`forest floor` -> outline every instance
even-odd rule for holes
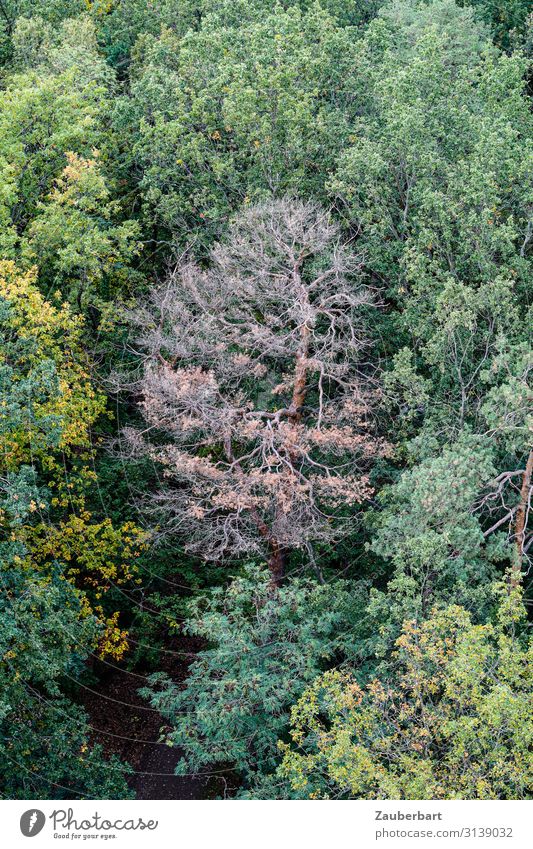
[[[148,701],[139,695],[138,690],[146,685],[145,670],[137,668],[131,671],[98,663],[98,684],[81,688],[80,699],[90,718],[93,742],[101,744],[107,753],[116,755],[123,761],[127,761],[134,771],[127,781],[138,799],[211,799],[224,797],[239,785],[229,771],[224,773],[219,765],[210,772],[208,767],[199,775],[175,776],[175,769],[183,754],[182,750],[159,742],[160,730],[165,724],[164,718],[150,707]],[[179,641],[179,650],[182,654],[176,663],[174,654],[166,656],[171,660],[161,666],[173,667],[165,669],[175,681],[181,681],[186,677],[189,661],[184,661],[183,656],[188,654],[191,658],[199,648],[194,640],[182,637]]]

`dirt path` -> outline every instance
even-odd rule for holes
[[[222,775],[199,775],[175,776],[175,769],[183,754],[181,750],[159,742],[160,729],[166,722],[161,715],[151,709],[147,701],[138,694],[139,688],[145,685],[142,671],[137,669],[133,675],[126,670],[115,670],[100,664],[97,671],[99,684],[80,689],[80,700],[89,714],[93,741],[101,744],[107,754],[116,754],[121,760],[129,762],[134,772],[127,780],[139,799],[212,799],[224,796],[227,788],[227,779]],[[185,665],[175,673],[178,680],[183,680],[188,669]],[[194,651],[195,647],[187,646],[184,651]]]
[[[140,771],[132,783],[137,799],[201,799],[214,798],[223,792],[224,787],[219,788],[216,778],[211,779],[203,776],[174,776],[175,767],[182,755],[182,751],[163,746],[145,746],[140,766]]]

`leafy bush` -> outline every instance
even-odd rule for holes
[[[215,589],[208,597],[193,601],[186,631],[202,638],[209,644],[191,665],[186,682],[181,687],[162,674],[155,674],[150,678],[151,687],[141,691],[169,722],[163,738],[170,745],[181,747],[186,753],[180,765],[180,772],[196,771],[208,764],[228,764],[235,767],[249,782],[257,771],[267,772],[275,768],[278,758],[277,740],[288,728],[290,705],[326,665],[352,651],[362,604],[362,591],[346,582],[338,581],[330,585],[321,585],[309,579],[294,579],[273,592],[268,572],[250,567],[225,590]]]
[[[533,694],[532,647],[514,635],[514,615],[502,607],[500,620],[495,624],[476,625],[467,611],[455,605],[434,612],[423,622],[406,621],[392,657],[390,677],[375,678],[363,689],[348,672],[332,671],[317,679],[302,697],[292,712],[292,745],[280,744],[285,756],[278,774],[288,782],[287,793],[306,798],[464,799],[527,799],[533,776],[531,753]]]

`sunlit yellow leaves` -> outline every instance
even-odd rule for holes
[[[101,607],[97,607],[95,610],[100,622],[102,622],[105,628],[103,635],[100,640],[98,646],[98,654],[100,658],[111,657],[116,660],[120,660],[128,649],[127,631],[120,628],[118,625],[119,612],[115,612],[109,617],[106,618]]]
[[[38,204],[37,213],[27,230],[22,248],[24,260],[39,265],[40,282],[51,280],[55,284],[59,282],[71,301],[75,301],[80,308],[88,297],[88,303],[105,306],[100,295],[102,285],[108,296],[108,285],[122,289],[130,272],[129,263],[132,257],[139,252],[138,225],[133,221],[116,222],[120,217],[120,204],[111,198],[111,192],[99,160],[99,150],[93,148],[91,157],[85,158],[73,152],[65,152],[67,163],[46,198]]]
[[[88,361],[81,342],[82,324],[80,318],[73,315],[66,304],[56,306],[45,299],[36,287],[36,271],[19,272],[12,261],[0,262],[0,298],[7,303],[7,315],[2,328],[7,341],[0,349],[0,363],[10,363],[14,385],[34,379],[39,390],[28,401],[27,414],[18,429],[2,428],[0,432],[0,449],[6,468],[15,468],[22,463],[40,462],[50,466],[50,443],[47,432],[52,424],[58,432],[54,442],[60,450],[68,454],[90,447],[90,428],[105,408],[105,399],[92,388],[88,368]],[[41,375],[43,362],[49,366],[49,379],[45,387]]]
[[[117,626],[118,613],[106,614],[93,606],[111,587],[133,581],[136,575],[135,563],[145,546],[145,535],[130,521],[115,529],[110,519],[96,520],[85,507],[86,488],[94,483],[95,472],[89,465],[94,455],[94,441],[91,431],[97,420],[105,411],[105,397],[92,386],[89,358],[83,347],[83,322],[67,305],[46,300],[36,287],[37,270],[20,272],[12,261],[0,263],[0,305],[2,312],[0,331],[0,367],[2,371],[3,404],[0,408],[0,461],[6,473],[15,473],[23,465],[32,467],[51,494],[46,501],[37,496],[28,498],[26,506],[28,521],[7,528],[10,542],[20,544],[23,554],[13,553],[12,563],[19,570],[38,569],[46,582],[51,564],[61,564],[65,578],[92,596],[80,595],[83,618],[96,615],[105,628],[98,651],[119,658],[127,648],[125,632]],[[90,167],[73,156],[68,167],[72,171]],[[54,522],[49,521],[48,506],[55,512]],[[2,525],[6,525],[4,509],[0,517]],[[16,503],[19,496],[15,493],[12,500]]]
[[[100,592],[105,592],[113,585],[122,585],[134,578],[136,571],[134,561],[145,548],[146,535],[131,522],[115,528],[109,518],[95,524],[86,510],[79,515],[71,515],[55,527],[43,524],[32,529],[27,538],[27,544],[37,562],[44,562],[50,559],[56,559],[67,564],[67,574],[72,577],[77,576],[84,586],[91,587]]]

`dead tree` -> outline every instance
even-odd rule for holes
[[[214,247],[207,271],[192,263],[179,263],[162,286],[153,289],[149,303],[135,312],[134,320],[138,330],[137,348],[143,357],[143,372],[139,386],[146,429],[124,431],[129,451],[150,457],[163,468],[164,484],[147,505],[165,533],[178,534],[187,549],[208,559],[234,558],[257,552],[267,555],[274,586],[283,579],[286,552],[337,538],[358,506],[371,495],[368,473],[373,457],[386,454],[389,447],[371,434],[372,411],[378,393],[361,374],[360,361],[365,346],[362,313],[372,302],[370,291],[360,283],[360,260],[343,245],[337,226],[314,204],[279,199],[245,210],[230,227],[227,239]]]
[[[533,450],[529,449],[525,467],[503,472],[489,484],[488,491],[482,494],[475,507],[476,511],[484,511],[488,517],[494,519],[484,533],[485,538],[507,527],[508,540],[512,543],[511,556],[510,587],[517,587],[521,580],[524,558],[529,563],[528,553],[533,537],[529,525],[529,521],[533,491]]]

